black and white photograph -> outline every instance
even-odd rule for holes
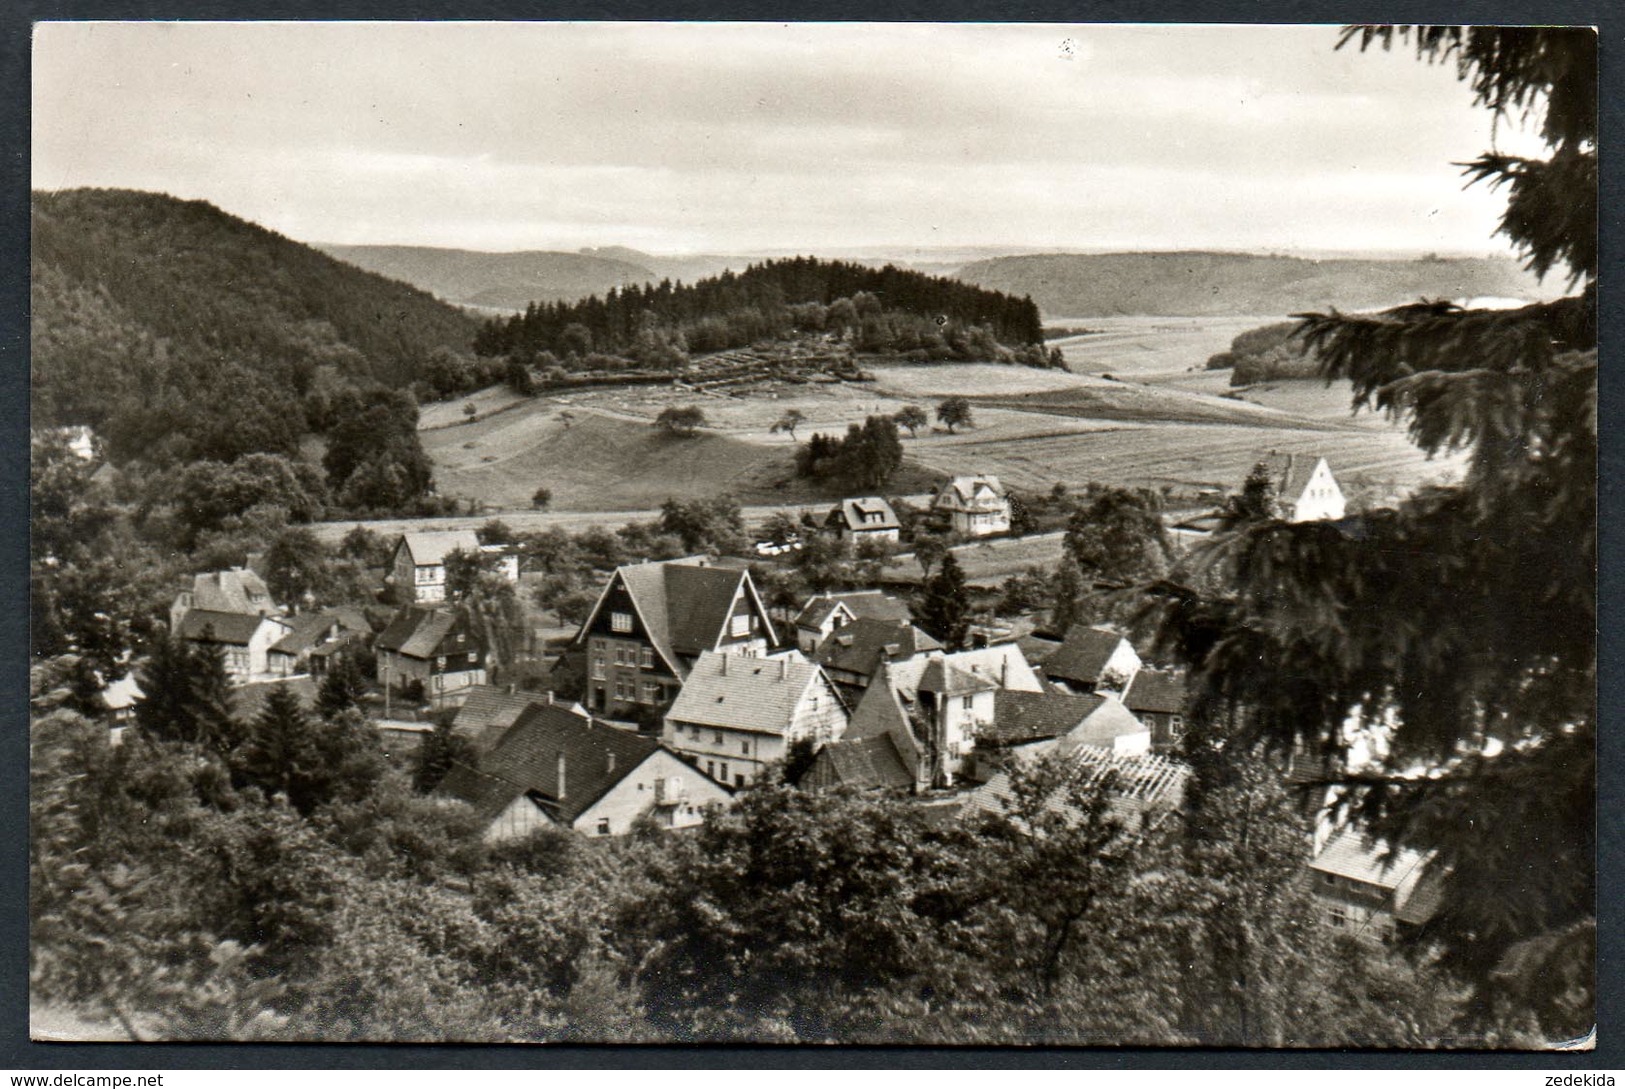
[[[913,22],[55,22],[33,24],[29,147],[28,1024],[33,1041],[856,1046],[1585,1052],[1597,1047],[1598,387],[1598,32],[1590,26]]]

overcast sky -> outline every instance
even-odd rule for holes
[[[1183,248],[1501,252],[1491,237],[1503,199],[1478,187],[1464,192],[1457,163],[1491,147],[1531,151],[1530,137],[1504,123],[1496,133],[1451,68],[1425,65],[1408,52],[1333,51],[1337,28],[839,24],[251,24],[55,23],[35,28],[32,175],[34,187],[119,186],[197,197],[302,241],[420,244],[506,251],[621,244],[660,253],[807,251],[848,247]]]

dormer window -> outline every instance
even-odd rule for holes
[[[624,612],[612,612],[611,617],[612,630],[619,633],[630,633],[633,629],[633,619],[632,614]]]

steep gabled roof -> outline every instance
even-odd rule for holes
[[[196,574],[189,589],[192,595],[191,608],[226,613],[255,614],[266,612],[279,612],[280,608],[272,601],[267,585],[258,573],[248,568],[233,568],[226,570]]]
[[[873,789],[905,789],[915,787],[916,777],[911,767],[912,757],[899,752],[896,741],[890,733],[879,736],[840,740],[823,746],[807,774],[808,784],[825,789],[843,787],[862,790]]]
[[[542,809],[561,824],[570,825],[661,746],[656,740],[600,723],[558,704],[539,704],[526,709],[488,752],[479,759],[479,767],[448,776],[437,792],[469,802],[479,812],[494,817],[520,795],[530,795]],[[559,776],[561,755],[565,772],[562,791]]]
[[[534,705],[552,703],[551,693],[516,691],[493,685],[478,685],[467,689],[468,696],[453,720],[452,729],[455,735],[467,738],[478,752],[484,752],[493,747],[524,711]]]
[[[925,665],[915,689],[946,697],[952,697],[999,689],[998,685],[988,678],[969,672],[941,658],[934,658]]]
[[[434,657],[441,643],[458,623],[458,614],[450,609],[407,605],[400,610],[374,644],[377,649],[396,652],[404,656],[422,659]],[[477,642],[470,633],[470,645],[477,648]]]
[[[1020,744],[1059,737],[1079,726],[1106,702],[1106,697],[1091,695],[1078,695],[999,690],[995,696],[995,712],[993,721],[980,735],[1000,744]]]
[[[1408,880],[1414,882],[1417,871],[1427,863],[1428,856],[1422,852],[1403,847],[1392,851],[1386,842],[1366,835],[1354,827],[1344,826],[1333,833],[1310,864],[1312,869],[1372,885],[1391,891],[1399,889]]]
[[[821,628],[835,610],[843,605],[854,619],[867,619],[912,622],[912,612],[907,604],[879,590],[867,590],[841,593],[823,593],[810,598],[796,618],[795,623],[800,627]]]
[[[926,632],[906,622],[860,619],[846,625],[827,636],[814,651],[813,659],[827,668],[864,675],[872,675],[882,661],[905,660],[928,651],[941,649],[941,644]]]
[[[445,531],[415,532],[403,534],[401,538],[415,566],[443,565],[447,556],[456,551],[475,553],[481,549],[477,534],[472,530]]]
[[[1003,509],[1005,501],[1005,491],[997,476],[991,475],[954,476],[939,488],[932,504],[965,510],[994,510]]]
[[[1187,700],[1186,679],[1184,674],[1142,668],[1135,675],[1123,696],[1123,703],[1132,711],[1138,713],[1183,714]]]
[[[1121,634],[1105,629],[1079,624],[1069,629],[1061,646],[1047,657],[1043,664],[1047,677],[1093,684],[1098,681],[1112,655],[1125,640]]]
[[[705,651],[694,664],[667,716],[680,722],[782,735],[789,728],[797,706],[812,687],[838,699],[819,667],[798,655],[773,659],[751,658]]]
[[[315,646],[330,629],[343,626],[338,617],[325,612],[301,614],[282,618],[282,622],[291,629],[269,649],[274,652],[289,654],[298,654]]]
[[[1280,499],[1287,502],[1296,502],[1302,495],[1322,458],[1317,454],[1272,451],[1260,460],[1266,466]]]
[[[900,528],[900,522],[888,501],[881,497],[845,498],[831,511],[826,522],[840,522],[848,531],[873,531]]]
[[[766,629],[762,634],[772,643],[776,640],[770,622],[746,570],[707,565],[691,560],[626,565],[617,569],[579,631],[578,641],[592,624],[617,579],[625,587],[647,635],[665,662],[679,677],[684,674],[683,660],[715,648],[726,632],[733,601],[742,592],[755,600]]]
[[[218,611],[194,608],[187,611],[182,620],[179,633],[182,638],[193,641],[217,643],[236,646],[247,646],[263,623],[278,623],[260,615]]]

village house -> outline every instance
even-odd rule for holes
[[[1346,511],[1345,497],[1325,458],[1311,454],[1272,452],[1258,463],[1268,472],[1276,490],[1276,498],[1282,519],[1291,522],[1342,519]]]
[[[840,695],[822,669],[797,654],[757,660],[707,651],[698,658],[666,717],[662,740],[718,782],[737,787],[754,782],[768,764],[786,759],[792,746],[804,741],[816,749],[841,736],[850,717]]]
[[[268,587],[259,574],[247,567],[234,567],[227,570],[196,574],[189,585],[180,590],[170,609],[170,631],[180,632],[186,616],[193,609],[246,616],[282,616],[286,609],[272,600]]]
[[[840,593],[828,592],[816,595],[808,600],[794,620],[798,650],[811,657],[830,634],[854,620],[866,619],[896,622],[912,622],[912,611],[906,603],[879,590],[866,590]]]
[[[446,560],[454,551],[495,558],[496,568],[511,584],[519,580],[519,557],[500,545],[482,546],[473,530],[405,533],[399,538],[393,551],[387,583],[396,591],[397,600],[407,603],[431,603],[444,601],[446,597]]]
[[[1165,752],[1174,750],[1184,736],[1187,693],[1185,674],[1179,672],[1154,670],[1146,666],[1135,673],[1122,697],[1123,703],[1150,731],[1152,751]]]
[[[178,631],[179,637],[196,646],[218,649],[222,653],[228,680],[235,685],[272,677],[270,648],[288,633],[289,627],[282,619],[272,616],[193,608],[184,612]]]
[[[133,672],[121,677],[109,684],[100,692],[99,697],[111,724],[116,727],[125,726],[133,722],[135,705],[145,696]]]
[[[907,621],[860,618],[839,627],[820,643],[812,656],[835,683],[855,693],[865,688],[883,663],[895,665],[942,649],[939,641]]]
[[[937,488],[929,509],[946,517],[950,529],[962,536],[972,538],[1009,533],[1011,521],[1011,504],[996,475],[955,476]]]
[[[558,703],[553,692],[535,692],[504,686],[483,684],[470,687],[451,724],[452,734],[469,742],[477,754],[489,751],[526,710],[533,706]],[[579,704],[565,703],[566,707],[579,714],[587,713]]]
[[[1103,628],[1077,624],[1068,631],[1060,647],[1047,656],[1043,665],[1045,677],[1060,690],[1081,694],[1100,692],[1121,695],[1141,667],[1141,660],[1128,640],[1119,633]]]
[[[843,736],[820,749],[798,785],[813,790],[848,789],[922,793],[931,786],[930,763],[886,668],[883,664],[875,681],[865,691],[853,713]]]
[[[907,701],[912,700],[924,669],[931,660],[939,657],[956,668],[993,683],[996,688],[1037,693],[1047,691],[1046,686],[1028,662],[1018,643],[1009,642],[947,653],[935,648],[928,654],[894,662],[890,671],[893,683]]]
[[[403,691],[414,684],[421,686],[424,698],[440,706],[460,703],[471,687],[486,683],[486,649],[465,612],[461,610],[410,605],[403,607],[374,642],[378,682],[387,690]]]
[[[895,543],[899,541],[901,528],[898,518],[887,500],[880,497],[844,498],[829,513],[825,521],[825,529],[838,539],[851,542],[855,545],[868,541]]]
[[[1031,759],[1053,752],[1067,754],[1080,745],[1094,746],[1117,755],[1141,755],[1151,751],[1151,732],[1118,701],[1106,696],[1003,690],[995,693],[993,718],[977,736],[976,761],[970,776],[983,781],[991,777],[1006,759]]]
[[[625,566],[616,569],[573,641],[572,648],[586,655],[585,702],[590,710],[618,716],[650,712],[674,700],[695,661],[706,651],[749,657],[765,656],[778,641],[772,622],[747,570],[715,566],[701,560],[687,559]]]
[[[1390,849],[1389,845],[1347,825],[1332,831],[1310,864],[1313,891],[1323,910],[1321,921],[1328,927],[1364,941],[1385,942],[1393,939],[1404,928],[1424,925],[1439,908],[1442,876],[1428,855],[1408,848]]]
[[[437,797],[469,804],[485,827],[484,837],[489,843],[513,839],[547,826],[596,837],[626,835],[643,818],[666,830],[698,826],[709,806],[731,804],[731,792],[697,773],[655,739],[597,722],[577,708],[543,703],[528,707],[477,762],[477,767],[455,764],[435,792]]]
[[[289,616],[281,618],[290,630],[269,649],[269,668],[272,673],[285,676],[303,673],[324,673],[328,655],[315,655],[319,648],[337,649],[337,645],[357,643],[371,632],[370,626],[359,610],[343,608]]]

